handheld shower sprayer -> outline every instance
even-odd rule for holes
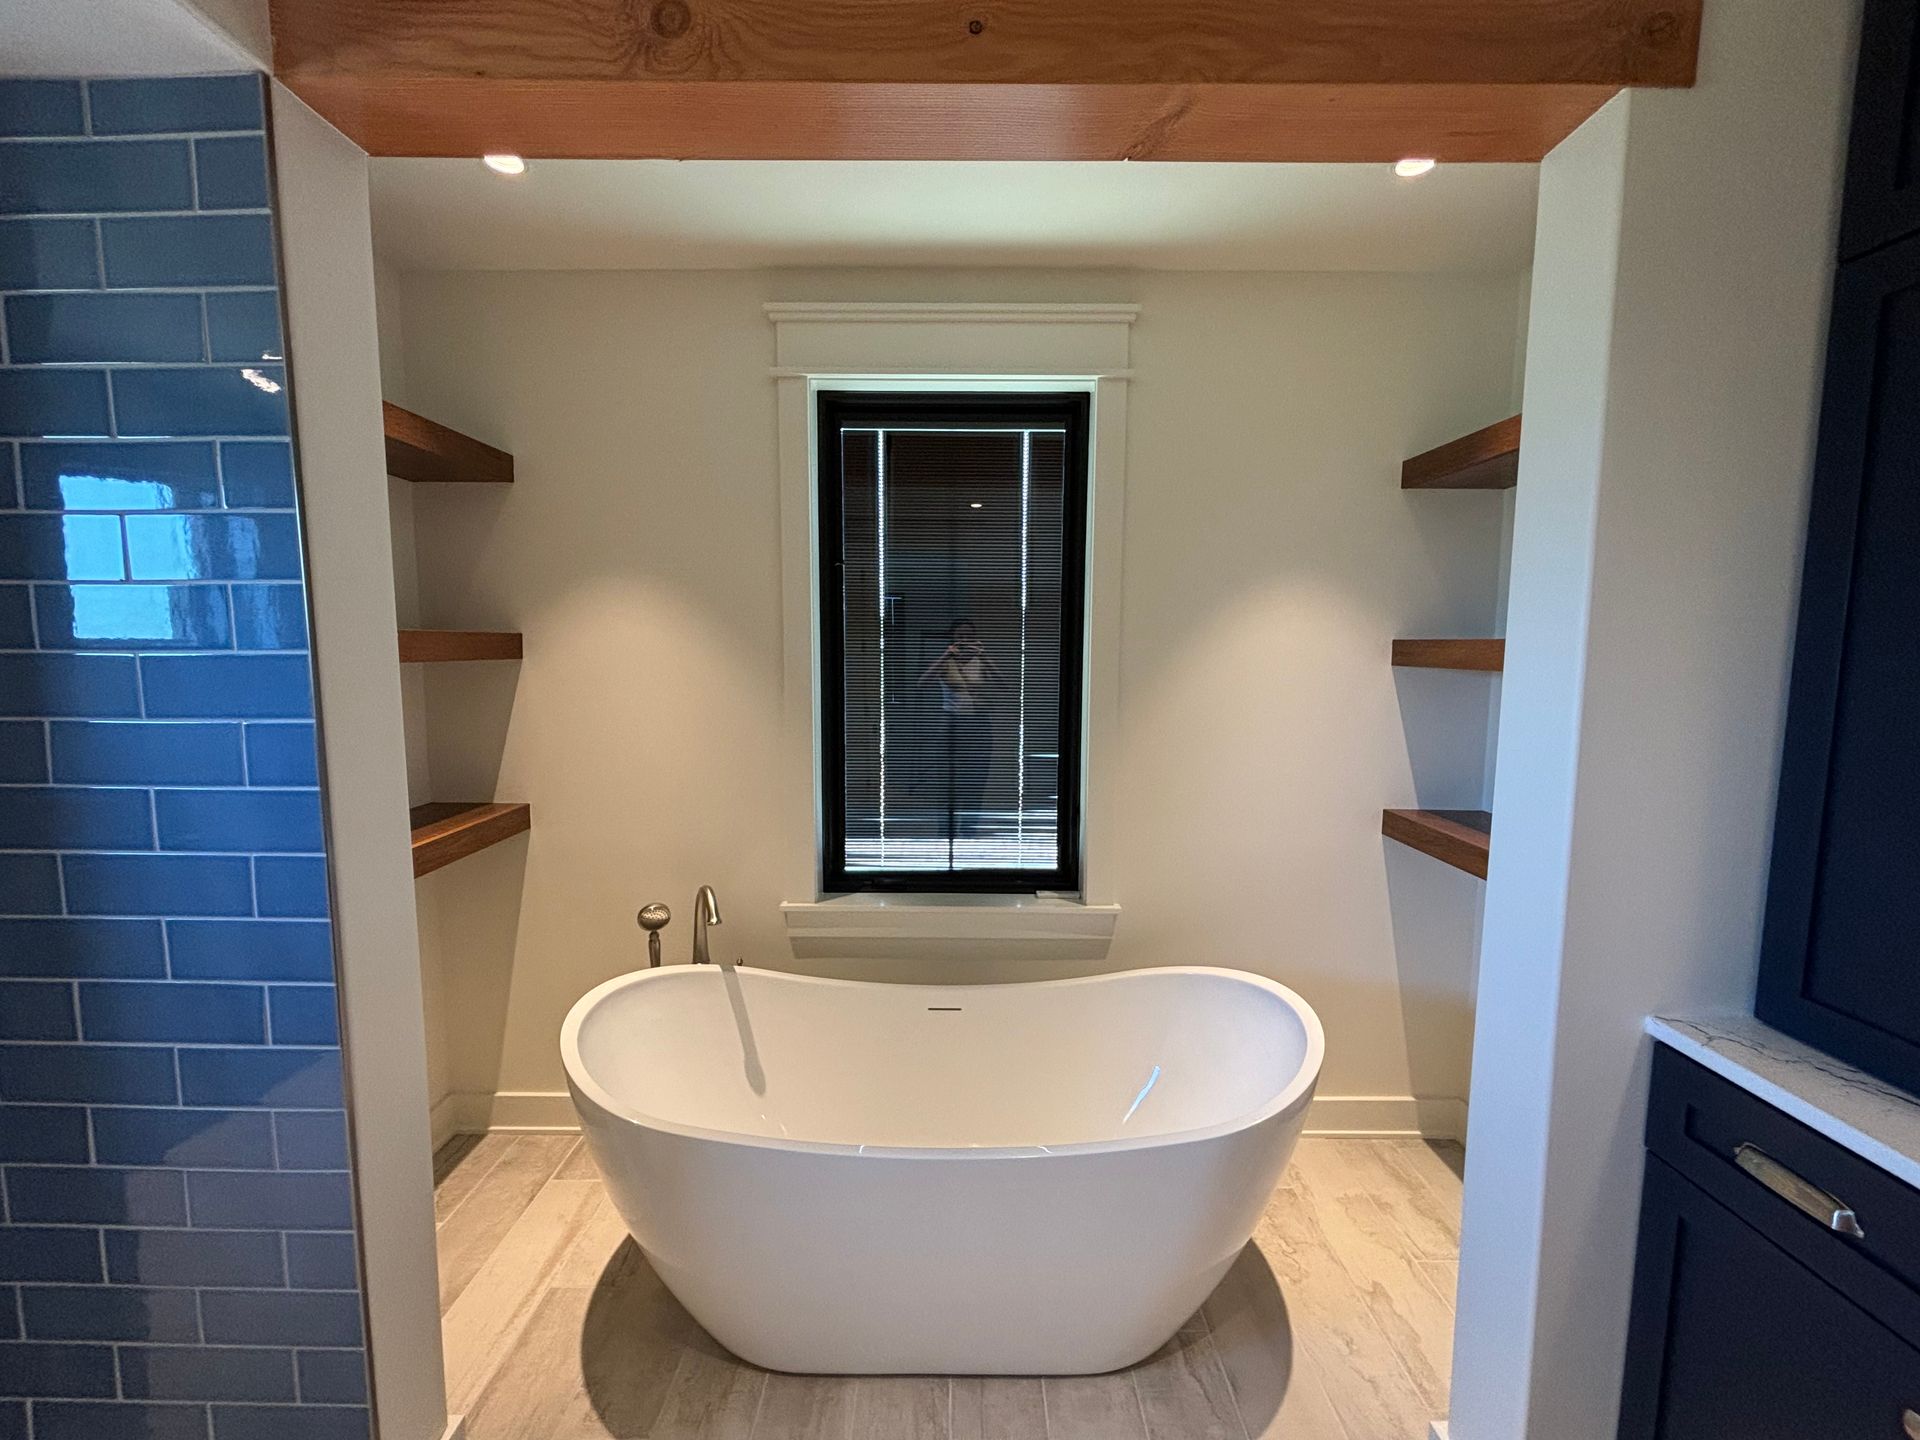
[[[645,906],[638,912],[637,923],[648,935],[649,968],[658,968],[662,962],[662,944],[660,932],[670,921],[671,915],[669,908],[664,903],[654,902]]]

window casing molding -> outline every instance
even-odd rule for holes
[[[774,327],[782,530],[783,709],[782,880],[790,929],[810,906],[823,902],[819,711],[821,675],[818,647],[819,551],[815,508],[817,394],[820,390],[939,391],[1083,391],[1091,396],[1083,669],[1080,816],[1081,889],[1063,923],[1105,943],[1117,918],[1119,886],[1111,844],[1115,832],[1121,548],[1125,506],[1125,449],[1130,330],[1139,308],[1128,305],[806,303],[769,303],[764,310]],[[917,934],[916,912],[937,912],[943,934],[952,928],[951,905],[938,900],[922,908],[896,893],[883,906],[895,934]],[[832,899],[838,912],[859,900]]]

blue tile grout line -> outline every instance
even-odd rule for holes
[[[8,145],[53,144],[59,143],[72,144],[95,140],[104,144],[150,141],[259,138],[258,130],[185,130],[183,131],[127,133],[93,137],[75,134],[19,135],[0,133],[0,144]]]
[[[335,985],[304,573],[266,149],[262,76],[0,82],[0,1335],[0,1433],[17,1440],[128,1433],[243,1440],[275,1434],[366,1440],[371,1430]]]

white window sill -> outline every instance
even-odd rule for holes
[[[1098,959],[1105,955],[1120,916],[1119,905],[1091,905],[1061,896],[957,895],[862,895],[807,902],[786,902],[780,908],[796,957],[874,956],[895,953],[903,943],[919,954],[929,945],[959,953],[980,947],[1001,958],[1024,954],[1037,958]]]

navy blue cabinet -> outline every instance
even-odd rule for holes
[[[1867,0],[1863,22],[1843,217],[1841,254],[1848,259],[1920,230],[1920,5],[1914,0]]]
[[[1839,265],[1835,289],[1755,1013],[1775,1027],[1920,1094],[1920,885],[1920,592],[1920,0],[1866,0],[1850,142]]]
[[[1908,1089],[1920,1092],[1920,895],[1920,555],[1920,235],[1847,263],[1838,272],[1806,557],[1756,1010],[1766,1022]]]
[[[1662,1047],[1657,1054],[1619,1440],[1905,1440],[1920,1433],[1920,1291],[1919,1194],[1688,1060]]]
[[[1920,1406],[1920,1352],[1902,1342],[1809,1270],[1657,1159],[1649,1159],[1642,1208],[1641,1269],[1636,1273],[1635,1342],[1642,1354],[1623,1397],[1622,1440],[1904,1440],[1903,1417],[1909,1405]]]

